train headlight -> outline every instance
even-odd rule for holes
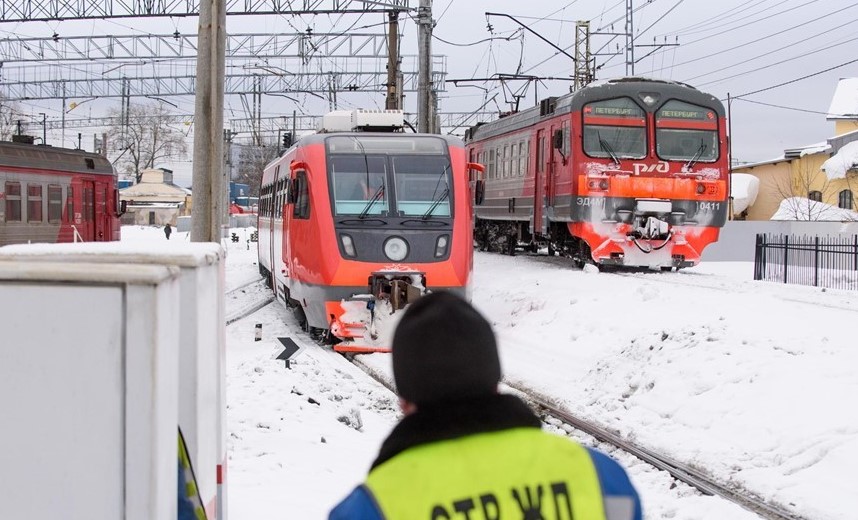
[[[403,238],[397,237],[391,237],[384,242],[383,250],[388,259],[395,261],[400,261],[406,258],[408,254],[408,247],[407,243]]]
[[[356,257],[356,251],[353,240],[349,235],[343,234],[341,237],[341,241],[345,254],[350,257]]]
[[[449,240],[448,235],[442,235],[436,240],[435,257],[443,257],[446,253],[447,247]]]

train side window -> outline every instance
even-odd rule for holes
[[[6,222],[19,222],[22,220],[21,209],[21,186],[19,182],[6,182],[5,187],[6,200],[5,217]]]
[[[43,222],[43,211],[42,186],[40,185],[28,184],[27,197],[27,218],[28,222]]]
[[[48,194],[48,222],[53,223],[57,223],[61,221],[62,217],[62,187],[58,185],[48,185],[47,196]]]
[[[309,219],[310,215],[310,202],[308,181],[306,173],[303,169],[296,172],[295,183],[292,188],[296,190],[295,198],[295,202],[293,210],[293,217],[297,219]]]
[[[71,185],[68,188],[66,204],[67,222],[74,222],[74,189]]]

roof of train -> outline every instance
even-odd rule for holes
[[[103,156],[90,152],[79,150],[23,143],[0,141],[0,166],[5,167],[30,168],[76,173],[83,173],[101,175],[115,175],[115,171],[109,160]]]
[[[554,98],[554,109],[546,111],[541,104],[487,123],[480,123],[469,130],[466,134],[466,142],[475,141],[489,138],[536,124],[539,120],[558,116],[567,113],[581,110],[584,105],[595,100],[627,95],[631,92],[638,92],[657,85],[665,100],[678,96],[685,101],[713,108],[723,118],[726,112],[720,100],[689,85],[674,81],[635,77],[598,81],[590,84],[574,92]]]

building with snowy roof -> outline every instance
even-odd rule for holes
[[[855,195],[858,185],[858,78],[848,78],[839,80],[826,119],[835,123],[834,136],[822,142],[784,150],[783,155],[770,160],[734,167],[733,174],[747,174],[755,177],[760,181],[753,201],[743,207],[735,204],[737,194],[733,193],[735,218],[751,220],[770,220],[776,216],[780,221],[791,215],[793,220],[823,220],[840,219],[839,215],[853,214],[850,210],[857,209]],[[809,210],[815,201],[848,211],[842,212],[821,212]]]
[[[190,215],[191,209],[191,191],[173,183],[173,172],[165,167],[143,170],[140,182],[129,187],[120,190],[120,200],[127,202],[127,212],[122,218],[122,224],[151,225],[163,225],[168,223],[175,225],[178,216]]]

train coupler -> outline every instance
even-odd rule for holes
[[[378,300],[387,300],[390,304],[392,314],[421,297],[425,291],[425,273],[379,272],[374,272],[369,279],[371,294]]]

